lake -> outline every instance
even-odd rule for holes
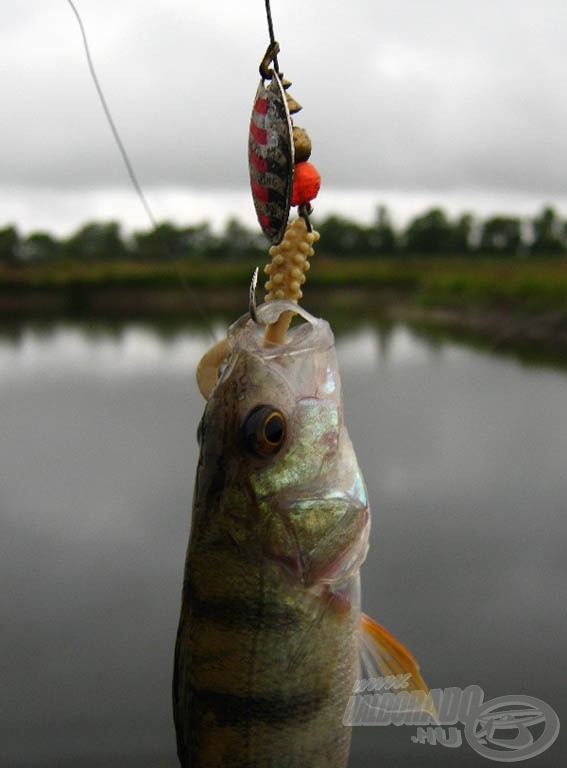
[[[211,341],[201,327],[160,327],[133,323],[119,326],[68,324],[24,325],[0,332],[0,480],[1,676],[0,743],[2,768],[95,768],[173,768],[177,765],[170,701],[170,680],[197,449],[195,432],[204,405],[194,382],[195,365]],[[402,325],[384,327],[368,321],[337,336],[347,423],[367,480],[373,511],[371,549],[363,571],[363,607],[413,649],[431,688],[481,686],[487,699],[512,694],[536,697],[549,704],[562,719],[567,711],[564,667],[567,577],[567,376],[565,369],[535,366],[427,336]],[[491,765],[465,742],[458,748],[412,742],[415,726],[355,728],[351,767]],[[560,737],[549,749],[526,763],[533,767],[567,765]]]

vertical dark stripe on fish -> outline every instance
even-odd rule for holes
[[[228,629],[234,628],[236,629],[247,628],[251,630],[264,629],[272,629],[276,631],[283,631],[294,628],[303,618],[301,611],[291,606],[273,603],[266,604],[262,615],[259,612],[257,603],[237,597],[212,600],[205,600],[192,596],[192,615],[194,621],[208,620]]]
[[[211,710],[220,726],[235,725],[252,720],[264,723],[293,725],[294,721],[304,722],[314,716],[327,701],[326,694],[316,691],[288,696],[280,695],[268,697],[238,696],[231,694],[212,691],[193,689],[194,705],[202,710]]]

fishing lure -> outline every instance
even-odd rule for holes
[[[350,697],[363,669],[368,676],[406,674],[406,691],[428,692],[415,659],[391,634],[360,612],[360,567],[367,554],[370,514],[365,485],[344,423],[340,380],[332,331],[326,321],[314,317],[298,305],[318,236],[309,222],[310,203],[319,189],[318,171],[299,171],[309,156],[310,142],[304,129],[295,130],[290,117],[299,107],[287,92],[289,85],[277,70],[278,45],[272,40],[260,68],[262,79],[254,100],[248,146],[252,194],[260,225],[271,243],[266,302],[256,308],[254,295],[248,312],[230,327],[227,338],[214,346],[203,358],[197,372],[198,385],[207,402],[198,432],[200,451],[175,653],[173,699],[179,761],[186,768],[346,768],[351,737],[345,716]],[[299,218],[289,223],[290,206],[298,205]],[[291,327],[294,316],[304,322]]]
[[[319,190],[320,176],[315,167],[308,162],[311,152],[311,141],[305,129],[293,125],[292,116],[302,109],[301,105],[287,92],[292,83],[281,76],[277,62],[280,44],[272,40],[260,65],[261,79],[254,102],[250,124],[249,141],[249,162],[250,182],[253,200],[260,226],[270,242],[277,244],[282,240],[288,220],[290,206],[298,205],[300,214],[307,220],[311,200],[315,198]]]

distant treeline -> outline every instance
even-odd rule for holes
[[[336,258],[363,257],[397,258],[426,256],[469,257],[480,255],[512,258],[563,256],[567,253],[567,220],[559,216],[552,207],[546,207],[532,217],[508,216],[492,216],[482,220],[470,213],[464,213],[452,219],[439,207],[432,208],[414,218],[403,228],[396,227],[387,208],[379,205],[373,222],[367,226],[336,214],[313,222],[322,237],[316,252]],[[151,231],[141,231],[125,237],[118,222],[88,223],[68,237],[60,239],[46,232],[35,232],[23,237],[13,225],[0,229],[0,263],[20,264],[52,260],[119,260],[158,261],[164,259],[234,260],[246,257],[259,257],[266,254],[267,244],[259,229],[248,229],[235,219],[231,219],[221,233],[216,233],[208,222],[192,226],[177,226],[166,221]]]

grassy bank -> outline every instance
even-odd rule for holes
[[[514,351],[536,357],[543,355],[567,360],[567,259],[512,261],[481,259],[334,260],[314,257],[303,302],[313,314],[333,318],[334,328],[349,328],[355,323],[375,320],[402,321],[437,332],[456,334],[494,349]],[[0,321],[7,323],[39,319],[70,318],[127,320],[144,317],[170,321],[222,318],[223,324],[247,311],[249,282],[256,262],[178,263],[103,262],[89,263],[75,261],[0,268]],[[259,302],[264,294],[258,289]]]
[[[329,298],[336,289],[358,289],[393,292],[424,307],[505,308],[532,313],[566,310],[567,306],[567,259],[511,261],[501,261],[478,258],[465,260],[455,259],[335,260],[314,257],[306,290],[329,291]],[[247,261],[207,263],[192,262],[162,263],[118,262],[69,262],[20,266],[1,265],[0,270],[0,308],[13,305],[15,298],[36,295],[48,302],[49,296],[68,294],[77,303],[82,293],[86,301],[89,293],[110,292],[122,297],[129,292],[183,292],[188,288],[216,293],[233,290],[246,290],[255,264]]]

